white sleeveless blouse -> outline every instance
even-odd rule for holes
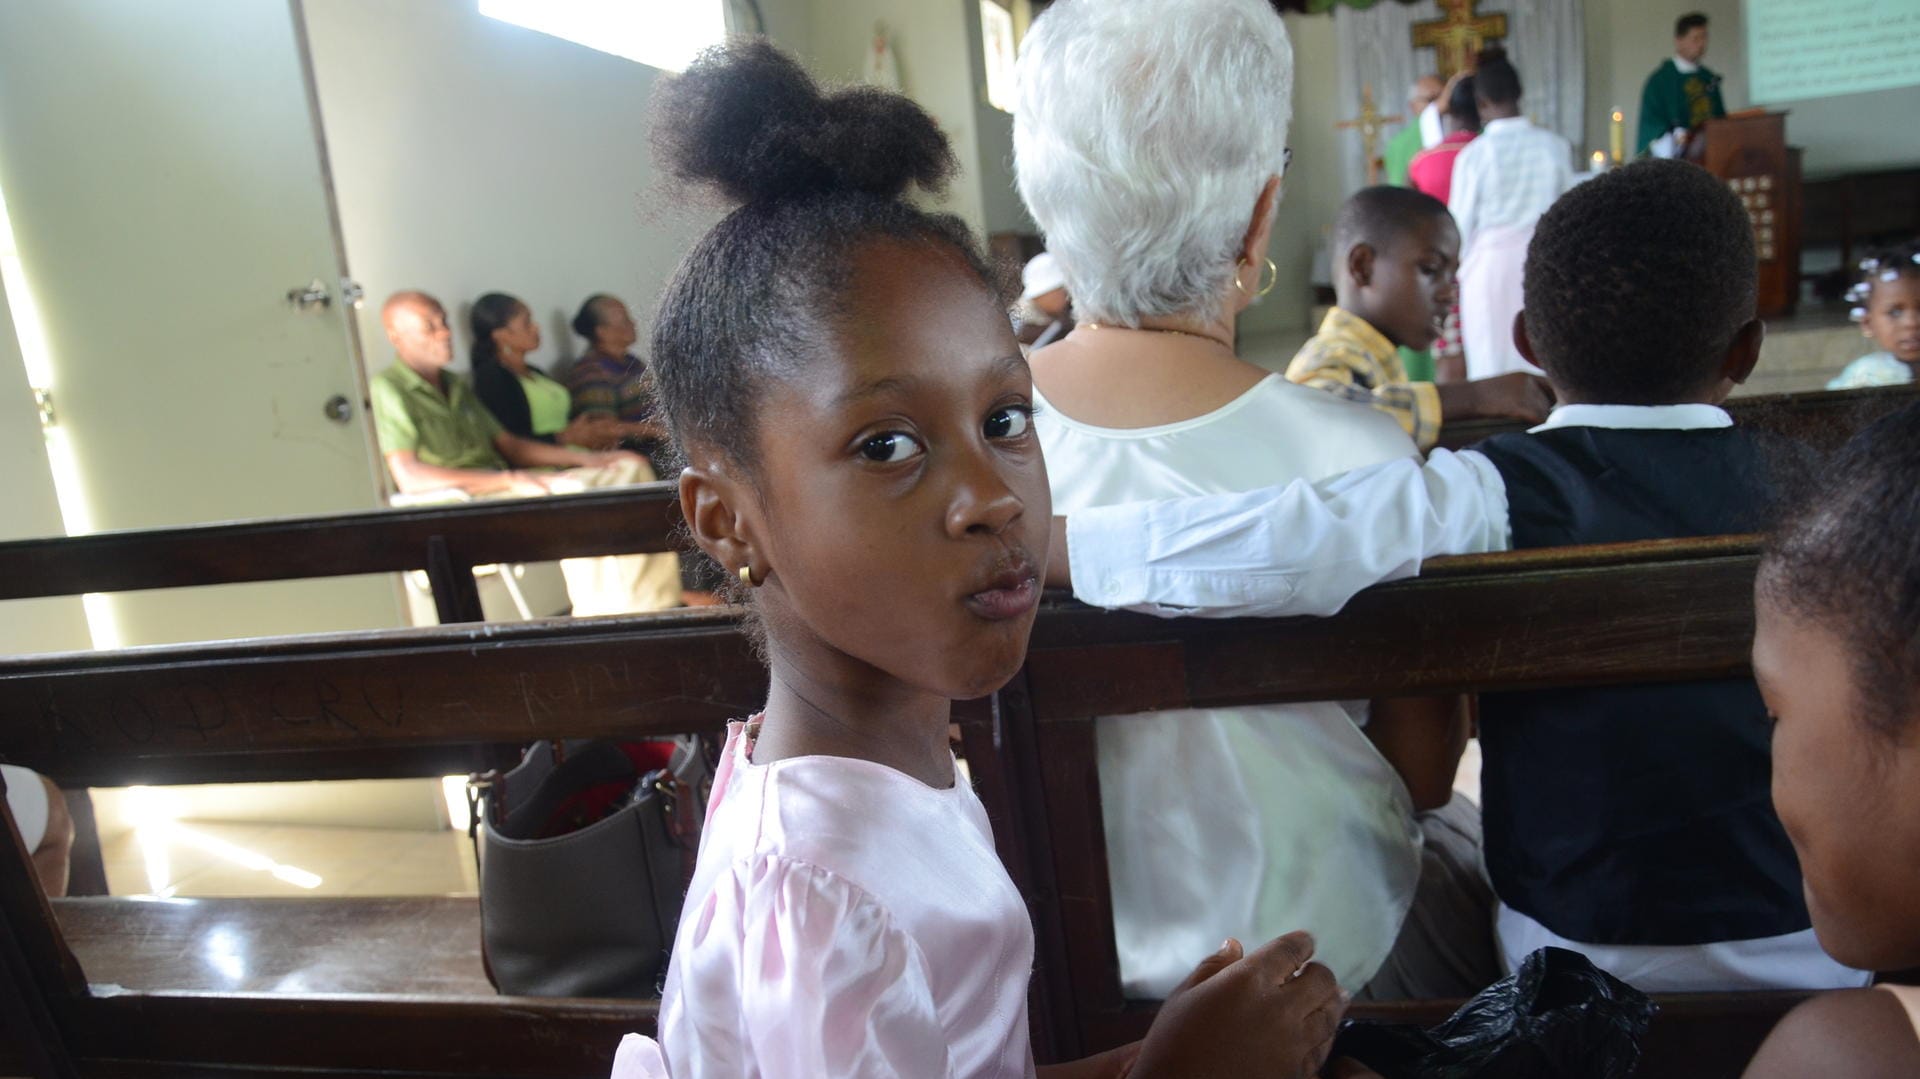
[[[1162,998],[1228,935],[1250,947],[1291,930],[1307,928],[1317,940],[1317,956],[1350,991],[1361,988],[1384,962],[1407,912],[1418,877],[1420,836],[1403,782],[1362,733],[1365,702],[1284,704],[1103,717],[1098,722],[1098,762],[1122,979],[1128,996]],[[1249,490],[1302,478],[1314,481],[1348,470],[1418,453],[1396,421],[1381,412],[1288,382],[1276,373],[1215,411],[1178,423],[1139,429],[1102,428],[1077,422],[1036,394],[1036,429],[1043,445],[1057,514],[1123,502]]]

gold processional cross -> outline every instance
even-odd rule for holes
[[[1368,186],[1378,184],[1380,167],[1379,144],[1386,125],[1403,122],[1405,118],[1399,115],[1385,116],[1377,109],[1371,85],[1363,85],[1361,114],[1355,119],[1336,122],[1336,128],[1357,130],[1362,138]]]
[[[1444,80],[1461,71],[1472,71],[1476,56],[1487,44],[1507,36],[1507,19],[1505,14],[1474,15],[1475,0],[1436,0],[1445,14],[1441,19],[1413,24],[1412,41],[1415,48],[1431,48],[1435,50],[1439,77]]]

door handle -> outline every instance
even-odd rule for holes
[[[331,297],[325,284],[316,277],[306,285],[290,289],[286,294],[287,301],[293,306],[304,311],[331,306]]]
[[[347,396],[336,394],[328,399],[323,406],[323,414],[330,420],[336,423],[344,425],[350,421],[352,413],[352,408]]]

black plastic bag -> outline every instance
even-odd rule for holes
[[[1640,1041],[1657,1006],[1643,993],[1599,969],[1578,952],[1545,947],[1525,957],[1517,973],[1487,988],[1434,1029],[1349,1019],[1340,1030],[1331,1055],[1361,1061],[1387,1079],[1625,1079],[1632,1074],[1640,1058]]]

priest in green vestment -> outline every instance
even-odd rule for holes
[[[1385,143],[1382,155],[1385,183],[1403,187],[1410,187],[1409,169],[1412,159],[1429,144],[1427,128],[1433,128],[1432,141],[1439,140],[1437,111],[1430,123],[1425,120],[1427,110],[1432,107],[1442,91],[1443,85],[1435,75],[1425,75],[1416,80],[1409,92],[1406,115],[1407,121],[1401,129]]]
[[[1676,23],[1674,56],[1664,61],[1648,79],[1643,90],[1638,127],[1637,153],[1643,156],[1681,157],[1691,136],[1706,119],[1727,115],[1720,93],[1721,77],[1701,64],[1708,46],[1708,21],[1705,15],[1694,13],[1681,17]]]

